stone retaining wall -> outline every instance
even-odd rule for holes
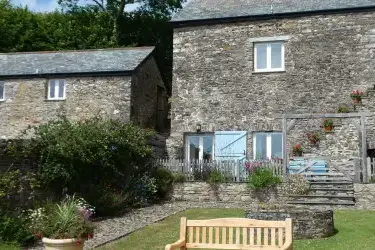
[[[285,197],[282,194],[281,187],[275,188],[271,188],[266,190],[260,191],[255,191],[248,188],[246,183],[225,183],[214,186],[204,182],[186,182],[184,183],[179,183],[174,186],[174,191],[172,195],[172,200],[187,201],[215,201],[238,202],[266,202],[277,203],[283,201]]]
[[[360,208],[361,209],[368,209],[375,210],[375,183],[370,183],[372,184],[354,184],[354,192],[356,203],[356,207]]]

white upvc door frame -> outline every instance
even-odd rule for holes
[[[255,132],[253,135],[253,158],[255,161],[256,157],[256,135],[259,134],[266,134],[266,157],[269,159],[271,159],[272,155],[272,134],[280,134],[282,135],[282,132]],[[282,141],[282,143],[284,139],[282,136]],[[282,156],[283,154],[283,150],[285,149],[282,149]]]
[[[215,144],[215,138],[213,133],[192,133],[190,134],[186,134],[185,137],[185,158],[186,160],[190,160],[190,148],[189,137],[194,136],[199,137],[199,147],[198,145],[199,151],[199,160],[202,161],[203,159],[204,141],[204,137],[207,136],[211,136],[213,137],[212,144],[212,160],[214,160]]]

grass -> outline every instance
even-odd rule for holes
[[[368,211],[343,210],[334,212],[335,226],[339,233],[329,238],[316,240],[302,240],[294,242],[294,250],[370,250],[375,249],[375,211]],[[205,219],[225,217],[244,217],[244,210],[240,209],[192,209],[169,217],[157,223],[151,225],[131,234],[127,237],[99,248],[101,250],[118,250],[122,249],[133,250],[151,250],[164,249],[166,244],[175,242],[178,238],[179,232],[179,221],[181,216],[185,216],[190,219]]]

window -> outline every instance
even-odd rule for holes
[[[48,86],[48,99],[51,100],[64,100],[65,98],[65,94],[66,90],[65,81],[63,80],[50,80]]]
[[[214,144],[214,135],[210,133],[197,133],[195,134],[186,135],[185,138],[185,155],[187,160],[213,160]]]
[[[4,101],[5,99],[5,90],[4,86],[5,88],[4,82],[1,82],[0,80],[0,101]]]
[[[278,132],[260,132],[258,133],[254,133],[253,140],[253,158],[256,159],[263,159],[266,157],[270,159],[271,158],[283,158],[283,148],[282,146],[283,142],[282,133]]]
[[[280,71],[284,71],[284,42],[268,42],[266,43],[255,43],[254,48],[254,68],[255,72],[267,72]]]

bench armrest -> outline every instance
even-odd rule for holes
[[[173,250],[178,249],[185,246],[186,245],[186,241],[185,239],[181,239],[175,242],[176,243],[166,245],[165,250]]]
[[[293,250],[293,242],[287,242],[283,245],[283,249],[288,250]]]

